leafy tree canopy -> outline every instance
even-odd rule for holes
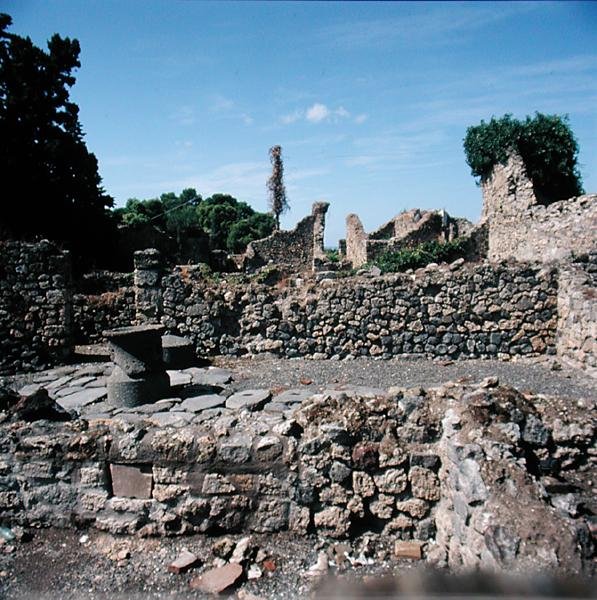
[[[247,204],[225,194],[216,194],[203,200],[193,188],[187,188],[179,196],[171,192],[162,194],[159,199],[139,200],[133,197],[127,201],[126,206],[115,211],[120,222],[128,226],[137,226],[149,224],[176,236],[179,241],[183,235],[187,235],[192,232],[201,230],[208,234],[211,249],[224,249],[230,252],[241,252],[251,240],[264,238],[272,232],[274,225],[273,215],[257,212]]]
[[[569,126],[567,116],[537,114],[533,117],[527,116],[523,122],[507,114],[500,118],[492,117],[488,123],[481,121],[480,125],[468,127],[464,141],[464,148],[467,162],[473,175],[482,178],[488,176],[496,164],[505,164],[510,152],[514,150],[520,154],[539,197],[546,202],[573,197],[583,193],[582,182],[577,164],[578,144]]]
[[[5,14],[0,14],[0,146],[0,176],[3,188],[2,201],[2,228],[5,234],[20,237],[44,236],[66,243],[73,251],[74,258],[81,263],[93,263],[105,247],[112,226],[108,209],[114,202],[102,189],[96,157],[87,150],[78,116],[78,108],[69,98],[69,89],[76,83],[72,71],[80,66],[79,58],[80,48],[78,41],[53,35],[47,44],[47,52],[35,46],[31,40],[8,32],[13,19]],[[23,189],[28,191],[23,202]]]

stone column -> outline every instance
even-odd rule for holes
[[[162,335],[164,328],[159,325],[141,325],[114,329],[102,332],[108,342],[111,359],[116,365],[107,382],[108,401],[112,406],[131,407],[153,402],[168,395],[170,388],[170,380],[165,370],[162,355]]]
[[[135,293],[136,321],[139,324],[150,323],[159,323],[162,312],[162,298],[161,281],[162,269],[160,252],[156,249],[147,249],[134,252],[134,281]]]
[[[312,216],[314,217],[313,226],[313,270],[317,270],[317,266],[321,261],[325,261],[324,243],[325,225],[325,216],[329,207],[329,203],[323,202],[315,202],[312,207]]]

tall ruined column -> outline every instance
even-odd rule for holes
[[[315,202],[312,207],[312,216],[314,217],[313,226],[313,270],[316,270],[319,265],[320,261],[325,261],[324,243],[325,225],[325,216],[329,207],[329,203],[323,202]]]
[[[488,257],[492,262],[507,259],[524,260],[520,252],[526,245],[530,234],[531,218],[530,211],[537,203],[532,182],[528,175],[523,161],[519,154],[513,152],[509,157],[505,165],[499,164],[495,165],[490,175],[481,179],[481,184],[483,195],[483,206],[481,220],[488,223]]]
[[[160,252],[156,249],[147,249],[134,252],[134,277],[136,320],[137,324],[155,324],[159,323],[162,312],[162,302],[161,281],[162,269]]]

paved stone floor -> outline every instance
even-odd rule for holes
[[[143,420],[154,426],[182,426],[233,413],[239,410],[262,411],[278,418],[288,417],[301,401],[317,393],[339,393],[382,394],[392,387],[429,387],[453,380],[479,381],[488,376],[498,376],[501,382],[527,391],[566,398],[597,400],[596,382],[581,371],[564,367],[554,359],[512,362],[474,360],[451,362],[436,362],[423,359],[387,360],[358,359],[351,361],[284,360],[268,357],[254,359],[216,359],[213,366],[168,371],[171,383],[171,394],[157,402],[132,408],[116,408],[108,404],[106,382],[114,366],[109,362],[67,365],[32,374],[0,378],[0,385],[7,385],[26,396],[42,386],[59,405],[86,418],[115,418],[133,423]]]

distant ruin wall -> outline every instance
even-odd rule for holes
[[[346,219],[345,258],[352,264],[354,268],[368,263],[367,244],[368,237],[365,231],[361,221],[356,214],[349,214]]]
[[[48,241],[33,243],[14,241],[0,241],[0,374],[37,369],[64,361],[71,352],[72,337],[72,295],[71,266],[69,254]]]
[[[271,263],[288,267],[297,272],[309,271],[313,270],[314,259],[319,258],[323,255],[323,245],[325,222],[325,215],[329,207],[329,203],[313,203],[312,214],[301,220],[293,230],[289,231],[278,230],[268,237],[261,240],[253,241],[248,245],[245,256],[245,269],[252,270]]]
[[[488,256],[490,260],[514,259],[521,261],[534,261],[543,262],[562,259],[572,254],[581,254],[597,249],[597,195],[592,194],[555,202],[547,206],[541,205],[536,198],[532,183],[528,177],[522,159],[514,153],[505,165],[497,165],[490,176],[481,182],[484,201],[482,219],[489,223]]]
[[[92,287],[72,296],[67,257],[46,241],[38,245],[3,244],[0,296],[1,374],[33,370],[64,360],[73,344],[103,343],[102,330],[139,323],[139,316],[165,325],[169,333],[187,336],[194,342],[198,355],[233,355],[271,353],[281,357],[342,358],[364,356],[387,358],[404,355],[450,358],[504,358],[560,353],[572,364],[588,369],[595,367],[595,283],[593,262],[543,267],[524,263],[442,266],[418,270],[413,274],[397,274],[374,278],[354,277],[320,281],[290,279],[275,285],[259,283],[257,278],[241,274],[209,278],[201,266],[162,267],[157,253],[144,253],[134,275],[115,274],[115,290]]]
[[[566,362],[574,366],[582,368],[597,378],[597,253],[593,253],[586,261],[578,263],[570,263],[561,269],[558,296],[558,324],[557,347],[558,355]]]
[[[366,233],[358,216],[354,214],[348,215],[346,222],[347,231],[346,244],[346,257],[355,269],[375,260],[382,254],[386,252],[395,252],[407,248],[412,248],[428,241],[446,242],[461,236],[469,235],[473,228],[473,224],[465,219],[455,219],[442,211],[422,211],[418,209],[413,209],[400,214],[370,233]]]
[[[179,266],[163,278],[163,315],[161,321],[171,332],[190,337],[201,354],[237,354],[270,352],[283,357],[343,358],[353,356],[369,356],[387,358],[404,354],[426,355],[430,357],[501,357],[555,353],[557,293],[557,270],[525,266],[502,265],[420,271],[417,276],[395,275],[372,279],[358,278],[283,288],[246,282],[206,282],[199,271]]]

